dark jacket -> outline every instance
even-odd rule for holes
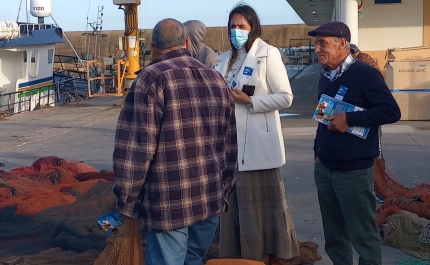
[[[373,159],[379,155],[378,126],[385,124],[397,122],[401,115],[399,107],[385,83],[381,74],[374,68],[360,61],[356,61],[337,79],[332,82],[327,78],[323,77],[319,80],[318,89],[319,98],[323,94],[333,97],[337,94],[339,87],[343,86],[347,88],[343,101],[365,109],[365,111],[347,112],[346,115],[348,126],[370,127],[369,134],[366,139],[362,139],[349,133],[341,133],[328,130],[327,126],[319,123],[314,147],[315,157],[319,157],[321,163],[329,169],[345,171],[366,169],[373,165]]]

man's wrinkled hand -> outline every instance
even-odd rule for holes
[[[336,132],[345,133],[349,127],[347,123],[346,116],[347,115],[343,112],[344,113],[340,113],[327,117],[326,120],[331,121],[331,122],[328,127],[329,130]]]

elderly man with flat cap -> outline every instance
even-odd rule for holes
[[[380,237],[376,221],[376,203],[373,191],[374,179],[374,158],[379,155],[378,138],[378,126],[399,121],[401,114],[399,108],[379,71],[366,63],[354,60],[350,53],[350,45],[351,35],[348,26],[341,22],[329,22],[307,33],[315,38],[315,51],[323,68],[321,77],[318,84],[318,91],[319,97],[323,94],[341,99],[346,102],[365,109],[363,111],[339,113],[329,117],[330,125],[319,123],[314,144],[315,160],[314,177],[316,183],[325,237],[325,250],[335,265],[353,265],[353,248],[359,253],[359,265],[381,265]],[[347,133],[347,128],[353,126],[370,127],[369,133],[366,139]]]

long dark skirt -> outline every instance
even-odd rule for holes
[[[221,215],[220,240],[220,257],[240,257],[244,259],[257,260],[261,260],[264,254],[275,254],[278,258],[285,259],[289,259],[299,255],[299,251],[298,244],[294,227],[286,201],[284,184],[279,168],[267,170],[239,172],[236,188],[229,198],[229,205],[228,212]]]

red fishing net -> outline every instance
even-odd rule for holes
[[[116,199],[112,192],[112,188],[114,176],[112,171],[99,171],[84,162],[70,161],[56,157],[45,157],[37,160],[30,166],[18,168],[8,171],[0,171],[0,232],[0,264],[17,265],[21,264],[52,265],[76,265],[105,264],[117,265],[134,264],[142,264],[142,247],[145,243],[144,234],[140,234],[137,220],[126,221],[119,233],[112,238],[98,225],[96,218],[114,210]],[[388,200],[378,211],[377,218],[378,225],[384,224],[389,216],[402,210],[410,211],[430,220],[430,185],[423,184],[413,189],[407,189],[399,183],[385,166],[384,161],[380,159],[375,165],[376,186]],[[294,261],[301,265],[305,259],[310,264],[320,259],[315,249],[309,249]],[[204,261],[218,256],[218,235],[217,235]]]
[[[385,165],[384,159],[375,159],[375,179],[376,187],[387,199],[383,206],[378,209],[377,214],[377,222],[380,227],[386,222],[387,218],[393,214],[398,213],[402,210],[414,213],[421,217],[430,220],[430,184],[423,183],[412,189],[409,189],[405,187],[395,178],[393,174]]]
[[[93,264],[106,245],[106,239],[110,236],[96,223],[96,218],[110,212],[115,209],[115,198],[111,190],[113,177],[113,172],[98,171],[86,163],[66,160],[55,157],[44,157],[34,162],[31,166],[18,168],[8,171],[0,171],[0,229],[0,264],[24,264],[25,259],[29,259],[30,264],[76,264],[85,265]],[[1,261],[8,257],[9,261]]]

